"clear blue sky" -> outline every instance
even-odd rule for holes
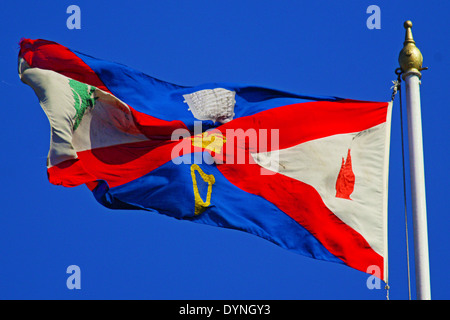
[[[234,82],[255,84],[312,95],[328,95],[363,100],[388,101],[404,36],[403,21],[413,20],[413,35],[429,70],[423,72],[421,91],[426,174],[432,293],[433,299],[448,299],[450,254],[448,250],[450,222],[447,202],[449,189],[449,119],[448,90],[450,37],[448,23],[450,1],[275,1],[257,0],[202,1],[198,0],[92,1],[26,1],[2,1],[0,5],[0,26],[2,42],[0,49],[0,89],[3,120],[0,135],[2,173],[0,179],[0,299],[385,299],[385,290],[369,290],[366,286],[367,275],[342,265],[310,259],[278,247],[269,242],[246,233],[176,220],[165,216],[136,211],[113,211],[99,205],[86,187],[66,188],[50,185],[46,175],[46,160],[49,144],[49,124],[32,89],[20,82],[17,72],[18,43],[22,37],[53,40],[75,50],[100,58],[122,63],[163,80],[184,85],[194,85],[209,82]],[[393,109],[389,189],[389,247],[390,299],[408,299],[407,284],[399,106],[397,98]],[[69,30],[66,26],[66,7],[76,3],[81,9],[81,30]],[[68,290],[66,268],[74,264],[81,267],[81,290]],[[373,3],[381,8],[381,29],[368,30],[366,8]],[[415,295],[412,236],[410,230],[413,298]]]

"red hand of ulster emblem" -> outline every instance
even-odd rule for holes
[[[336,197],[351,200],[350,196],[354,190],[355,180],[355,176],[352,170],[352,164],[351,159],[350,148],[348,151],[346,160],[344,162],[344,158],[342,158],[342,163],[341,167],[336,183]]]

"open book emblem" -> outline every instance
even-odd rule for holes
[[[214,89],[208,89],[197,91],[193,93],[184,95],[184,102],[188,104],[190,110],[195,118],[201,120],[210,120],[216,122],[225,123],[230,121],[234,118],[235,92],[222,88],[216,88]]]

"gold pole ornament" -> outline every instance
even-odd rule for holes
[[[404,22],[404,28],[406,29],[404,45],[399,55],[398,59],[401,69],[403,73],[403,80],[409,74],[414,73],[421,79],[421,75],[420,71],[428,68],[422,68],[423,57],[420,51],[416,46],[413,38],[411,29],[413,24],[410,20]]]

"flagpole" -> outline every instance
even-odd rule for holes
[[[404,46],[399,55],[399,63],[403,73],[402,77],[406,85],[406,98],[408,122],[408,128],[412,201],[414,243],[415,263],[416,283],[417,299],[422,300],[431,300],[428,241],[426,203],[424,166],[421,117],[420,86],[420,82],[423,58],[421,52],[416,46],[411,31],[412,25],[412,21],[406,21],[403,26],[406,30]]]

